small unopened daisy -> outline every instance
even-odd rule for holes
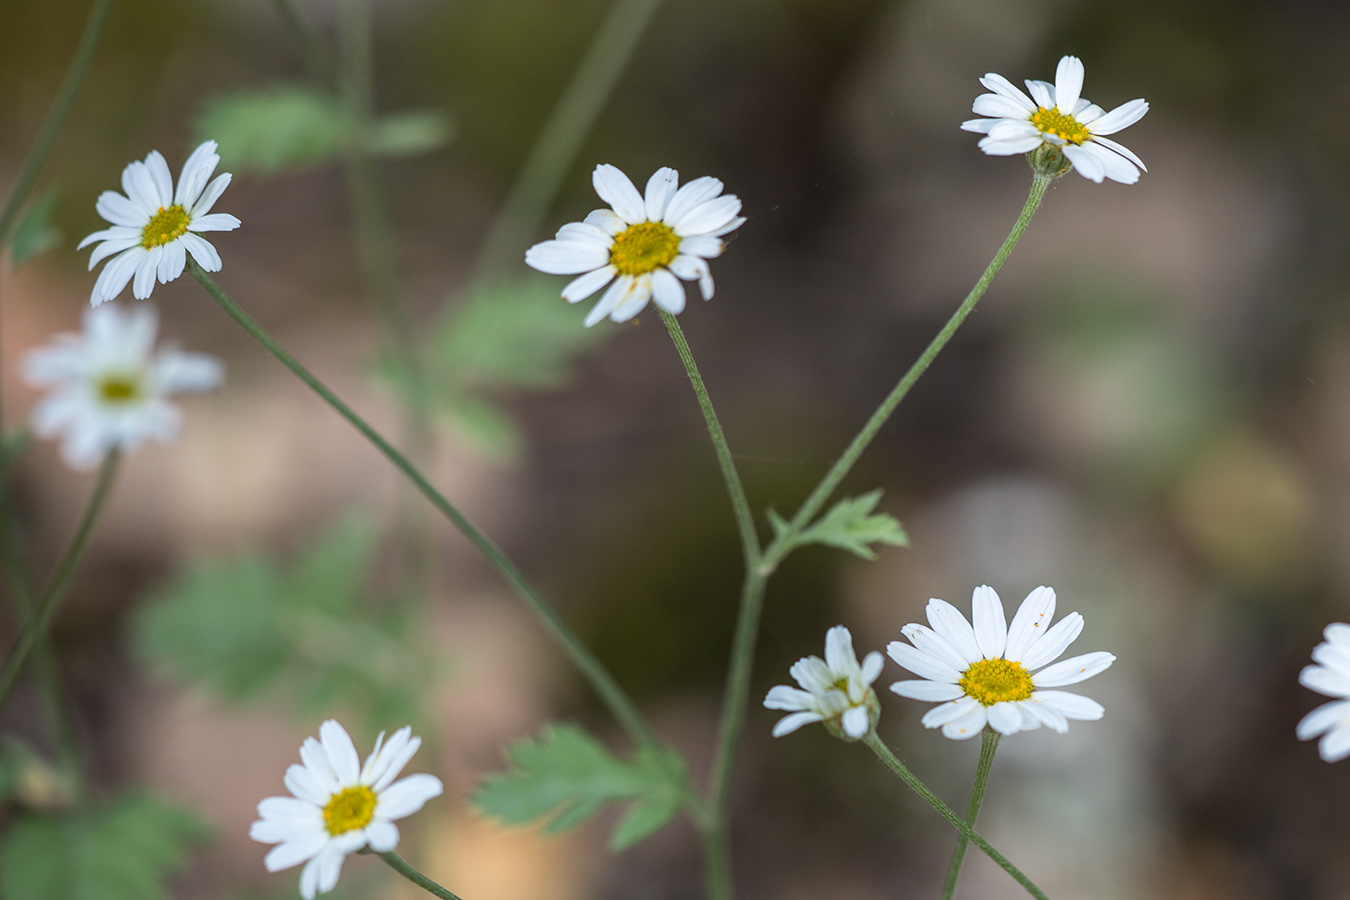
[[[251,824],[250,837],[260,842],[277,844],[263,861],[271,873],[305,863],[300,882],[300,893],[305,900],[335,888],[345,855],[366,847],[380,853],[395,849],[400,834],[393,822],[420,810],[426,802],[444,791],[440,780],[428,774],[417,774],[394,780],[422,744],[420,738],[412,737],[410,727],[399,728],[386,743],[382,731],[363,766],[348,732],[335,720],[327,720],[320,726],[319,739],[307,738],[300,748],[301,765],[290,765],[284,783],[294,796],[267,797],[258,804],[260,819]]]
[[[678,188],[678,173],[672,168],[661,168],[648,180],[644,197],[625,174],[615,166],[599,164],[592,175],[598,196],[613,208],[593,211],[583,222],[564,224],[554,239],[537,244],[526,251],[526,264],[548,274],[580,274],[561,291],[564,299],[574,304],[611,285],[584,320],[588,327],[607,317],[619,323],[635,317],[652,300],[668,313],[677,314],[685,308],[686,296],[681,280],[698,282],[704,300],[713,298],[714,285],[707,260],[721,255],[725,245],[720,238],[744,224],[739,197],[722,193],[723,182],[705,175]]]
[[[923,679],[895,682],[890,689],[903,697],[939,703],[921,719],[926,728],[941,728],[946,737],[959,740],[977,736],[987,724],[1005,736],[1045,725],[1060,733],[1067,731],[1069,719],[1096,720],[1103,716],[1103,708],[1090,698],[1049,688],[1078,683],[1108,668],[1116,658],[1100,650],[1052,664],[1079,635],[1085,622],[1076,611],[1051,626],[1056,599],[1053,589],[1039,586],[1024,600],[1008,627],[1001,601],[993,589],[984,585],[973,591],[973,626],[958,609],[941,599],[930,599],[926,612],[931,628],[914,622],[901,631],[913,643],[891,642],[886,650],[894,661]]]
[[[96,210],[112,227],[87,235],[77,249],[99,241],[90,257],[89,270],[112,255],[95,282],[90,301],[94,306],[116,297],[134,277],[133,296],[138,299],[149,298],[156,280],[162,284],[178,278],[183,272],[188,252],[205,271],[219,271],[223,263],[214,247],[199,235],[204,232],[233,230],[241,224],[236,216],[210,211],[232,179],[228,172],[210,179],[220,160],[215,141],[207,141],[196,148],[186,161],[175,189],[167,162],[158,151],[153,151],[142,161],[132,162],[123,169],[122,186],[126,195],[107,190],[97,199]]]
[[[158,324],[156,311],[151,304],[139,304],[129,312],[111,304],[85,312],[82,333],[58,333],[51,344],[30,351],[22,360],[22,374],[29,384],[52,389],[34,408],[30,419],[36,433],[44,438],[61,437],[63,458],[75,469],[92,469],[113,449],[133,451],[150,439],[168,443],[176,439],[182,419],[179,409],[166,399],[175,392],[212,390],[221,383],[223,370],[219,361],[208,355],[153,348]]]
[[[792,712],[776,724],[772,732],[775,737],[791,733],[807,723],[823,722],[833,735],[850,740],[860,740],[874,727],[879,714],[879,704],[871,685],[881,672],[885,660],[879,652],[870,652],[860,665],[855,654],[849,629],[836,625],[827,632],[824,661],[815,655],[802,658],[790,668],[790,673],[802,689],[781,685],[771,688],[763,704],[768,708]]]
[[[1326,641],[1317,645],[1311,654],[1315,664],[1307,666],[1300,672],[1299,683],[1317,692],[1337,699],[1316,708],[1299,722],[1296,732],[1300,739],[1307,740],[1320,736],[1319,753],[1326,762],[1335,762],[1350,756],[1350,625],[1343,623],[1332,623],[1323,631]]]
[[[1082,176],[1101,184],[1104,178],[1130,185],[1137,181],[1141,170],[1148,171],[1138,156],[1122,145],[1105,137],[1120,131],[1140,120],[1150,108],[1144,99],[1134,99],[1108,112],[1080,97],[1084,74],[1083,62],[1072,56],[1064,56],[1058,63],[1055,84],[1036,80],[1025,81],[1030,97],[1001,75],[989,73],[979,81],[992,92],[976,98],[972,111],[987,118],[965,121],[960,128],[987,135],[979,141],[979,148],[989,155],[1013,155],[1027,153],[1046,147],[1059,151]]]

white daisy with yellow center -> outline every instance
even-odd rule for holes
[[[149,298],[156,280],[163,284],[180,277],[185,267],[187,252],[207,272],[219,271],[223,263],[215,249],[199,233],[234,230],[242,223],[233,215],[209,212],[232,179],[228,172],[210,179],[220,161],[215,140],[199,145],[185,162],[176,189],[166,161],[158,151],[152,151],[144,160],[130,163],[122,172],[122,185],[125,195],[106,190],[97,200],[96,211],[113,226],[86,236],[76,249],[98,242],[90,257],[89,270],[108,257],[113,257],[98,276],[91,297],[91,304],[96,305],[115,298],[131,280],[135,299]]]
[[[154,350],[158,314],[151,304],[140,304],[127,312],[113,304],[87,311],[84,317],[83,332],[58,334],[51,344],[30,351],[23,359],[22,374],[30,385],[52,389],[34,408],[30,418],[35,432],[43,438],[61,437],[63,458],[75,469],[89,469],[98,465],[112,449],[133,451],[150,439],[168,443],[176,438],[181,425],[181,412],[166,397],[176,392],[212,390],[221,384],[223,370],[219,361],[208,355],[182,352],[171,348]]]
[[[724,248],[722,237],[744,224],[739,197],[722,193],[723,182],[711,177],[701,177],[679,188],[677,171],[662,167],[648,181],[644,197],[629,178],[614,165],[598,165],[593,174],[593,184],[600,198],[613,208],[593,211],[583,222],[565,224],[552,240],[533,245],[526,253],[526,264],[548,274],[580,274],[562,290],[562,297],[573,304],[611,285],[587,316],[584,324],[588,327],[606,317],[618,323],[636,316],[651,301],[673,315],[683,311],[687,299],[681,280],[698,281],[704,300],[713,298],[714,285],[707,260],[719,256]]]
[[[267,797],[258,804],[260,819],[251,824],[250,837],[260,842],[278,844],[267,855],[263,864],[273,873],[306,862],[300,881],[300,894],[307,900],[336,887],[345,855],[367,847],[381,853],[395,849],[400,835],[393,821],[419,811],[428,800],[443,793],[442,781],[428,774],[417,774],[394,780],[421,745],[420,738],[412,737],[410,727],[399,728],[385,743],[383,731],[376,739],[375,747],[362,766],[347,730],[334,719],[321,724],[319,741],[308,737],[300,748],[301,765],[290,765],[284,783],[294,796]]]
[[[1325,641],[1317,645],[1312,652],[1313,665],[1306,666],[1300,673],[1299,680],[1304,686],[1335,699],[1316,708],[1299,722],[1296,733],[1301,740],[1308,740],[1320,736],[1319,753],[1326,762],[1335,762],[1350,756],[1350,623],[1331,623],[1324,631]]]
[[[1008,627],[1001,601],[993,589],[983,585],[973,591],[973,626],[951,603],[931,598],[926,611],[931,628],[914,622],[901,630],[911,643],[891,642],[886,649],[895,662],[922,678],[892,683],[891,690],[903,697],[941,703],[922,717],[926,728],[941,728],[945,737],[960,740],[978,735],[987,724],[1005,736],[1045,725],[1060,733],[1067,731],[1069,719],[1096,720],[1103,716],[1103,708],[1090,698],[1049,688],[1078,683],[1108,668],[1116,660],[1112,654],[1098,651],[1052,664],[1082,632],[1084,621],[1076,611],[1051,626],[1056,600],[1054,589],[1038,586],[1023,602]]]
[[[1140,120],[1150,108],[1144,99],[1134,99],[1108,112],[1080,97],[1085,70],[1080,59],[1065,55],[1058,63],[1055,83],[1027,79],[1028,96],[1001,75],[989,73],[979,81],[993,93],[981,95],[974,101],[973,112],[988,118],[965,121],[960,128],[987,135],[979,141],[979,148],[989,155],[1014,155],[1032,152],[1045,145],[1056,147],[1081,175],[1100,184],[1106,178],[1129,185],[1137,182],[1141,170],[1148,171],[1140,159],[1126,147],[1105,137],[1120,131]]]
[[[824,660],[814,656],[802,658],[790,668],[790,673],[802,689],[779,684],[770,690],[763,704],[768,708],[791,712],[774,726],[773,737],[788,734],[809,723],[822,722],[837,736],[852,740],[862,739],[874,727],[879,714],[879,704],[871,686],[882,670],[884,659],[879,652],[870,652],[860,665],[856,656],[849,630],[843,626],[836,626],[827,631]]]

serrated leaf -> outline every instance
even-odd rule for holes
[[[167,896],[162,882],[183,865],[189,846],[205,839],[209,833],[203,822],[188,809],[148,795],[134,793],[98,810],[79,809],[60,816],[26,815],[16,819],[0,841],[0,896],[7,900],[159,900]]]
[[[337,159],[348,136],[348,119],[340,103],[332,94],[303,84],[279,84],[260,90],[247,90],[223,94],[209,100],[197,122],[198,140],[215,139],[218,143],[222,169],[236,174],[251,173],[266,175],[320,165]]]
[[[506,750],[513,769],[489,776],[474,795],[474,803],[481,812],[511,826],[547,818],[546,832],[557,833],[579,826],[607,804],[636,801],[615,829],[610,846],[618,851],[654,833],[678,812],[684,775],[683,761],[671,750],[641,750],[628,762],[621,761],[579,727],[570,725],[549,725],[539,739],[518,742]]]
[[[417,111],[389,115],[375,122],[364,146],[369,155],[399,157],[419,154],[438,149],[450,142],[454,133],[452,122],[445,113],[438,111]]]
[[[29,207],[15,228],[9,243],[12,264],[17,268],[29,260],[51,249],[61,242],[62,236],[61,232],[50,224],[50,219],[57,197],[55,190],[45,193]]]
[[[298,699],[302,711],[325,710],[336,704],[364,711],[374,718],[417,719],[416,698],[435,662],[410,651],[407,622],[395,611],[373,603],[365,587],[376,547],[377,531],[365,520],[350,517],[322,534],[286,568],[256,552],[202,563],[188,569],[154,594],[136,619],[135,637],[139,653],[178,678],[201,685],[233,701],[244,701],[281,686]]]
[[[804,529],[793,542],[794,546],[810,543],[819,543],[843,549],[869,560],[876,559],[876,554],[871,545],[880,544],[909,547],[909,539],[897,519],[885,513],[872,513],[884,492],[878,489],[859,497],[842,499],[813,524]],[[790,524],[770,508],[768,517],[775,534],[780,536],[788,530]]]

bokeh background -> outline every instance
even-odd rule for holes
[[[1056,898],[1350,898],[1350,762],[1330,766],[1294,737],[1294,723],[1322,700],[1295,681],[1326,622],[1350,618],[1349,85],[1341,59],[1350,38],[1350,6],[1329,1],[672,0],[661,5],[534,240],[595,207],[590,169],[614,162],[641,183],[659,165],[722,178],[750,217],[715,268],[718,295],[681,316],[757,510],[794,508],[972,284],[1014,220],[1031,178],[1022,160],[985,157],[959,128],[985,72],[1050,79],[1062,53],[1085,60],[1087,97],[1108,108],[1142,95],[1152,111],[1119,138],[1150,166],[1135,187],[1063,177],[980,307],[895,415],[844,487],[852,495],[884,486],[883,508],[904,522],[914,544],[868,563],[822,547],[798,552],[771,583],[754,681],[755,701],[837,623],[850,625],[860,650],[880,649],[935,596],[968,609],[971,589],[987,582],[1011,605],[1042,583],[1087,620],[1074,651],[1112,650],[1119,662],[1083,689],[1107,707],[1105,720],[1003,741],[980,829]],[[196,679],[156,646],[148,610],[201,562],[251,553],[284,567],[356,513],[365,524],[372,597],[397,566],[397,535],[416,507],[376,453],[220,313],[188,278],[154,290],[166,338],[225,359],[229,382],[218,394],[187,400],[182,440],[131,457],[53,636],[56,668],[94,797],[145,785],[196,810],[214,832],[170,885],[179,898],[293,897],[297,871],[268,876],[246,826],[322,717],[344,715],[360,747],[406,720],[339,689],[297,705],[288,681],[249,694]],[[482,388],[506,423],[439,418],[426,458],[439,486],[509,549],[705,777],[741,571],[734,527],[699,411],[660,321],[650,312],[626,327],[607,323],[548,386]],[[624,738],[528,614],[455,532],[426,517],[425,591],[407,614],[435,664],[412,674],[426,747],[411,768],[442,775],[448,792],[407,828],[406,855],[470,900],[701,896],[697,836],[683,821],[619,856],[606,852],[604,822],[558,838],[487,822],[466,801],[509,743],[553,720],[580,721],[623,751]],[[600,0],[381,0],[374,8],[374,110],[437,109],[453,117],[455,139],[441,150],[378,163],[412,322],[427,331],[465,300],[485,234],[531,144],[607,10]],[[304,58],[267,0],[117,2],[106,35],[42,179],[62,239],[46,255],[0,274],[4,408],[13,426],[35,402],[15,370],[21,352],[76,326],[93,282],[74,243],[100,226],[92,203],[130,161],[160,148],[176,174],[214,97],[305,79]],[[739,761],[733,830],[738,886],[746,898],[936,896],[954,837],[867,753],[811,728],[777,741],[756,701]],[[219,240],[222,285],[293,352],[385,430],[399,430],[397,396],[376,373],[387,343],[360,286],[347,181],[339,164],[268,176],[241,174],[217,206],[245,223]],[[73,0],[0,1],[0,184],[11,184],[77,40],[89,4]],[[35,571],[49,571],[79,515],[92,479],[66,470],[51,443],[34,443],[9,476]],[[978,751],[918,726],[922,706],[884,693],[881,731],[922,778],[962,806]],[[55,751],[36,685],[26,682],[0,724],[46,759]],[[369,859],[348,860],[344,896],[412,896]],[[1011,899],[1022,892],[985,858],[970,857],[960,896]],[[375,640],[319,640],[311,652],[359,665]],[[303,3],[330,42],[338,28],[334,2]],[[0,814],[0,823],[58,800],[31,790]],[[0,637],[15,635],[6,603]]]

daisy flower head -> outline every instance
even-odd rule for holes
[[[617,167],[605,164],[596,167],[592,180],[598,195],[612,207],[591,212],[583,222],[565,224],[552,240],[533,245],[526,253],[526,264],[544,273],[580,275],[563,288],[562,297],[573,304],[610,285],[584,321],[587,328],[606,317],[616,322],[628,321],[645,308],[649,300],[672,315],[683,311],[687,299],[681,280],[698,282],[704,300],[713,298],[714,285],[707,260],[719,256],[725,247],[721,238],[746,222],[739,214],[742,205],[738,196],[722,193],[723,183],[714,177],[700,177],[679,188],[677,170],[662,167],[648,180],[644,196]]]
[[[1320,735],[1319,752],[1324,761],[1335,762],[1350,756],[1350,624],[1332,622],[1324,631],[1325,641],[1317,645],[1311,653],[1315,664],[1307,666],[1300,673],[1299,680],[1302,685],[1320,693],[1337,699],[1316,708],[1302,719],[1297,726],[1296,733],[1301,740],[1308,740]]]
[[[875,726],[880,714],[880,707],[871,685],[880,674],[884,661],[881,652],[870,652],[860,665],[855,654],[849,629],[836,625],[827,632],[824,661],[815,655],[802,658],[790,668],[790,673],[800,685],[800,689],[784,685],[773,686],[764,700],[764,707],[791,712],[775,725],[772,736],[782,736],[812,722],[823,722],[832,735],[854,742],[865,737]]]
[[[181,425],[181,412],[166,398],[176,392],[212,390],[222,382],[223,366],[209,355],[183,352],[169,347],[154,350],[158,315],[151,304],[140,304],[126,312],[115,304],[96,308],[85,313],[82,333],[59,333],[48,345],[29,351],[22,360],[22,376],[32,386],[52,389],[34,408],[30,419],[35,432],[43,438],[63,437],[62,456],[73,469],[92,469],[112,450],[134,451],[151,438],[167,444],[176,438]]]
[[[250,837],[259,842],[276,844],[263,861],[271,873],[304,863],[299,890],[305,900],[335,888],[345,855],[367,847],[378,854],[395,849],[400,835],[393,821],[419,811],[428,800],[443,793],[442,781],[428,774],[416,774],[394,780],[422,744],[420,738],[411,736],[410,726],[397,730],[386,743],[382,731],[363,766],[347,730],[331,718],[320,725],[319,739],[306,738],[299,751],[302,764],[289,766],[283,781],[293,796],[267,797],[258,804],[260,819],[251,824]]]
[[[1055,83],[1026,79],[1030,97],[1002,76],[991,72],[979,80],[990,92],[975,99],[972,112],[988,117],[962,122],[961,129],[986,135],[977,146],[988,155],[1010,155],[1034,153],[1030,160],[1039,171],[1058,176],[1071,166],[1088,179],[1100,183],[1106,178],[1128,185],[1137,182],[1141,170],[1148,171],[1140,159],[1127,148],[1107,137],[1139,121],[1150,108],[1144,99],[1134,99],[1108,112],[1080,97],[1084,73],[1083,63],[1074,56],[1064,56],[1058,63]]]
[[[1103,716],[1103,708],[1090,698],[1049,688],[1078,683],[1108,668],[1116,659],[1111,653],[1097,651],[1052,664],[1083,631],[1083,618],[1075,611],[1051,626],[1056,600],[1054,589],[1039,586],[1026,597],[1008,627],[1001,600],[991,587],[976,587],[973,597],[973,626],[955,606],[934,597],[925,610],[931,627],[913,622],[901,630],[911,643],[892,641],[887,649],[893,661],[922,678],[892,683],[891,690],[903,697],[941,703],[927,712],[921,721],[926,728],[941,728],[944,736],[957,740],[972,738],[987,725],[1004,735],[1036,729],[1043,724],[1058,732],[1067,732],[1069,719],[1096,720]]]
[[[98,214],[113,226],[84,237],[77,249],[97,243],[90,257],[89,270],[108,257],[113,257],[96,279],[90,302],[96,306],[117,296],[131,280],[135,299],[149,298],[156,280],[163,285],[181,276],[188,252],[205,271],[219,271],[223,263],[213,246],[200,235],[204,232],[233,230],[241,224],[236,216],[210,211],[232,179],[229,173],[210,178],[220,161],[215,140],[200,144],[185,162],[176,188],[166,161],[158,151],[152,151],[144,160],[131,162],[122,172],[123,194],[106,190],[95,203]]]

